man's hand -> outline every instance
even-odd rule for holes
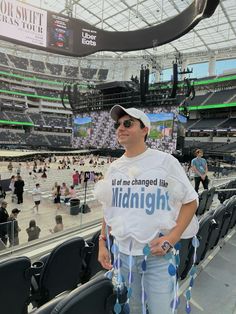
[[[158,237],[153,239],[150,243],[151,254],[153,255],[157,255],[162,256],[166,254],[169,248],[165,245],[163,245],[166,240],[172,247],[173,245],[170,241],[167,236],[162,236],[164,237]]]
[[[99,245],[98,261],[99,261],[103,268],[108,269],[106,270],[110,270],[112,267],[109,254],[108,250],[105,245]]]

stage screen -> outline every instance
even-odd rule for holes
[[[174,116],[173,113],[169,113],[162,112],[158,113],[147,114],[151,122],[151,128],[149,136],[150,139],[155,140],[159,140],[164,137],[166,136],[168,137],[172,137],[173,127],[173,120]]]
[[[178,113],[177,118],[180,123],[187,123],[187,118],[184,116],[180,114],[179,115]]]
[[[91,117],[76,117],[75,119],[74,117],[73,130],[73,136],[76,137],[86,138],[91,136],[92,132],[92,121]]]
[[[122,148],[116,140],[116,133],[114,127],[114,122],[110,117],[108,111],[100,111],[96,112],[91,112],[89,118],[86,114],[78,116],[74,118],[74,123],[72,139],[72,147],[76,149],[93,148],[109,148],[113,149]],[[151,121],[151,130],[147,140],[147,145],[151,148],[155,148],[166,152],[173,153],[176,151],[177,132],[177,125],[176,108],[174,107],[167,109],[164,107],[159,106],[150,110],[146,108],[139,108],[146,113]]]

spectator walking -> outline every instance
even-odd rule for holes
[[[36,208],[36,212],[37,214],[39,210],[39,206],[41,202],[41,197],[42,193],[40,188],[40,184],[38,182],[33,190],[32,194],[34,203],[35,204],[32,209],[33,211],[35,207]]]

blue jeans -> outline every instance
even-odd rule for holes
[[[147,256],[147,269],[144,273],[144,287],[147,298],[148,314],[169,314],[173,313],[170,305],[173,298],[173,284],[174,278],[169,275],[168,271],[169,261],[161,256]],[[141,264],[145,256],[133,256],[133,264],[132,268],[133,276],[133,281],[131,285],[132,291],[132,295],[129,302],[130,308],[130,314],[142,314],[142,297],[141,299],[142,292],[141,283],[142,271]],[[120,257],[122,262],[121,269],[121,273],[124,277],[127,286],[128,286],[129,256],[125,254],[120,253]]]

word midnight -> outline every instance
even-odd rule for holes
[[[155,210],[165,210],[169,211],[172,209],[169,205],[169,197],[168,192],[163,192],[161,188],[157,188],[155,193],[151,193],[146,191],[145,187],[141,187],[140,192],[132,192],[132,188],[128,187],[124,193],[123,188],[119,187],[113,187],[112,190],[112,207],[129,208],[145,209],[147,215],[153,215]]]

